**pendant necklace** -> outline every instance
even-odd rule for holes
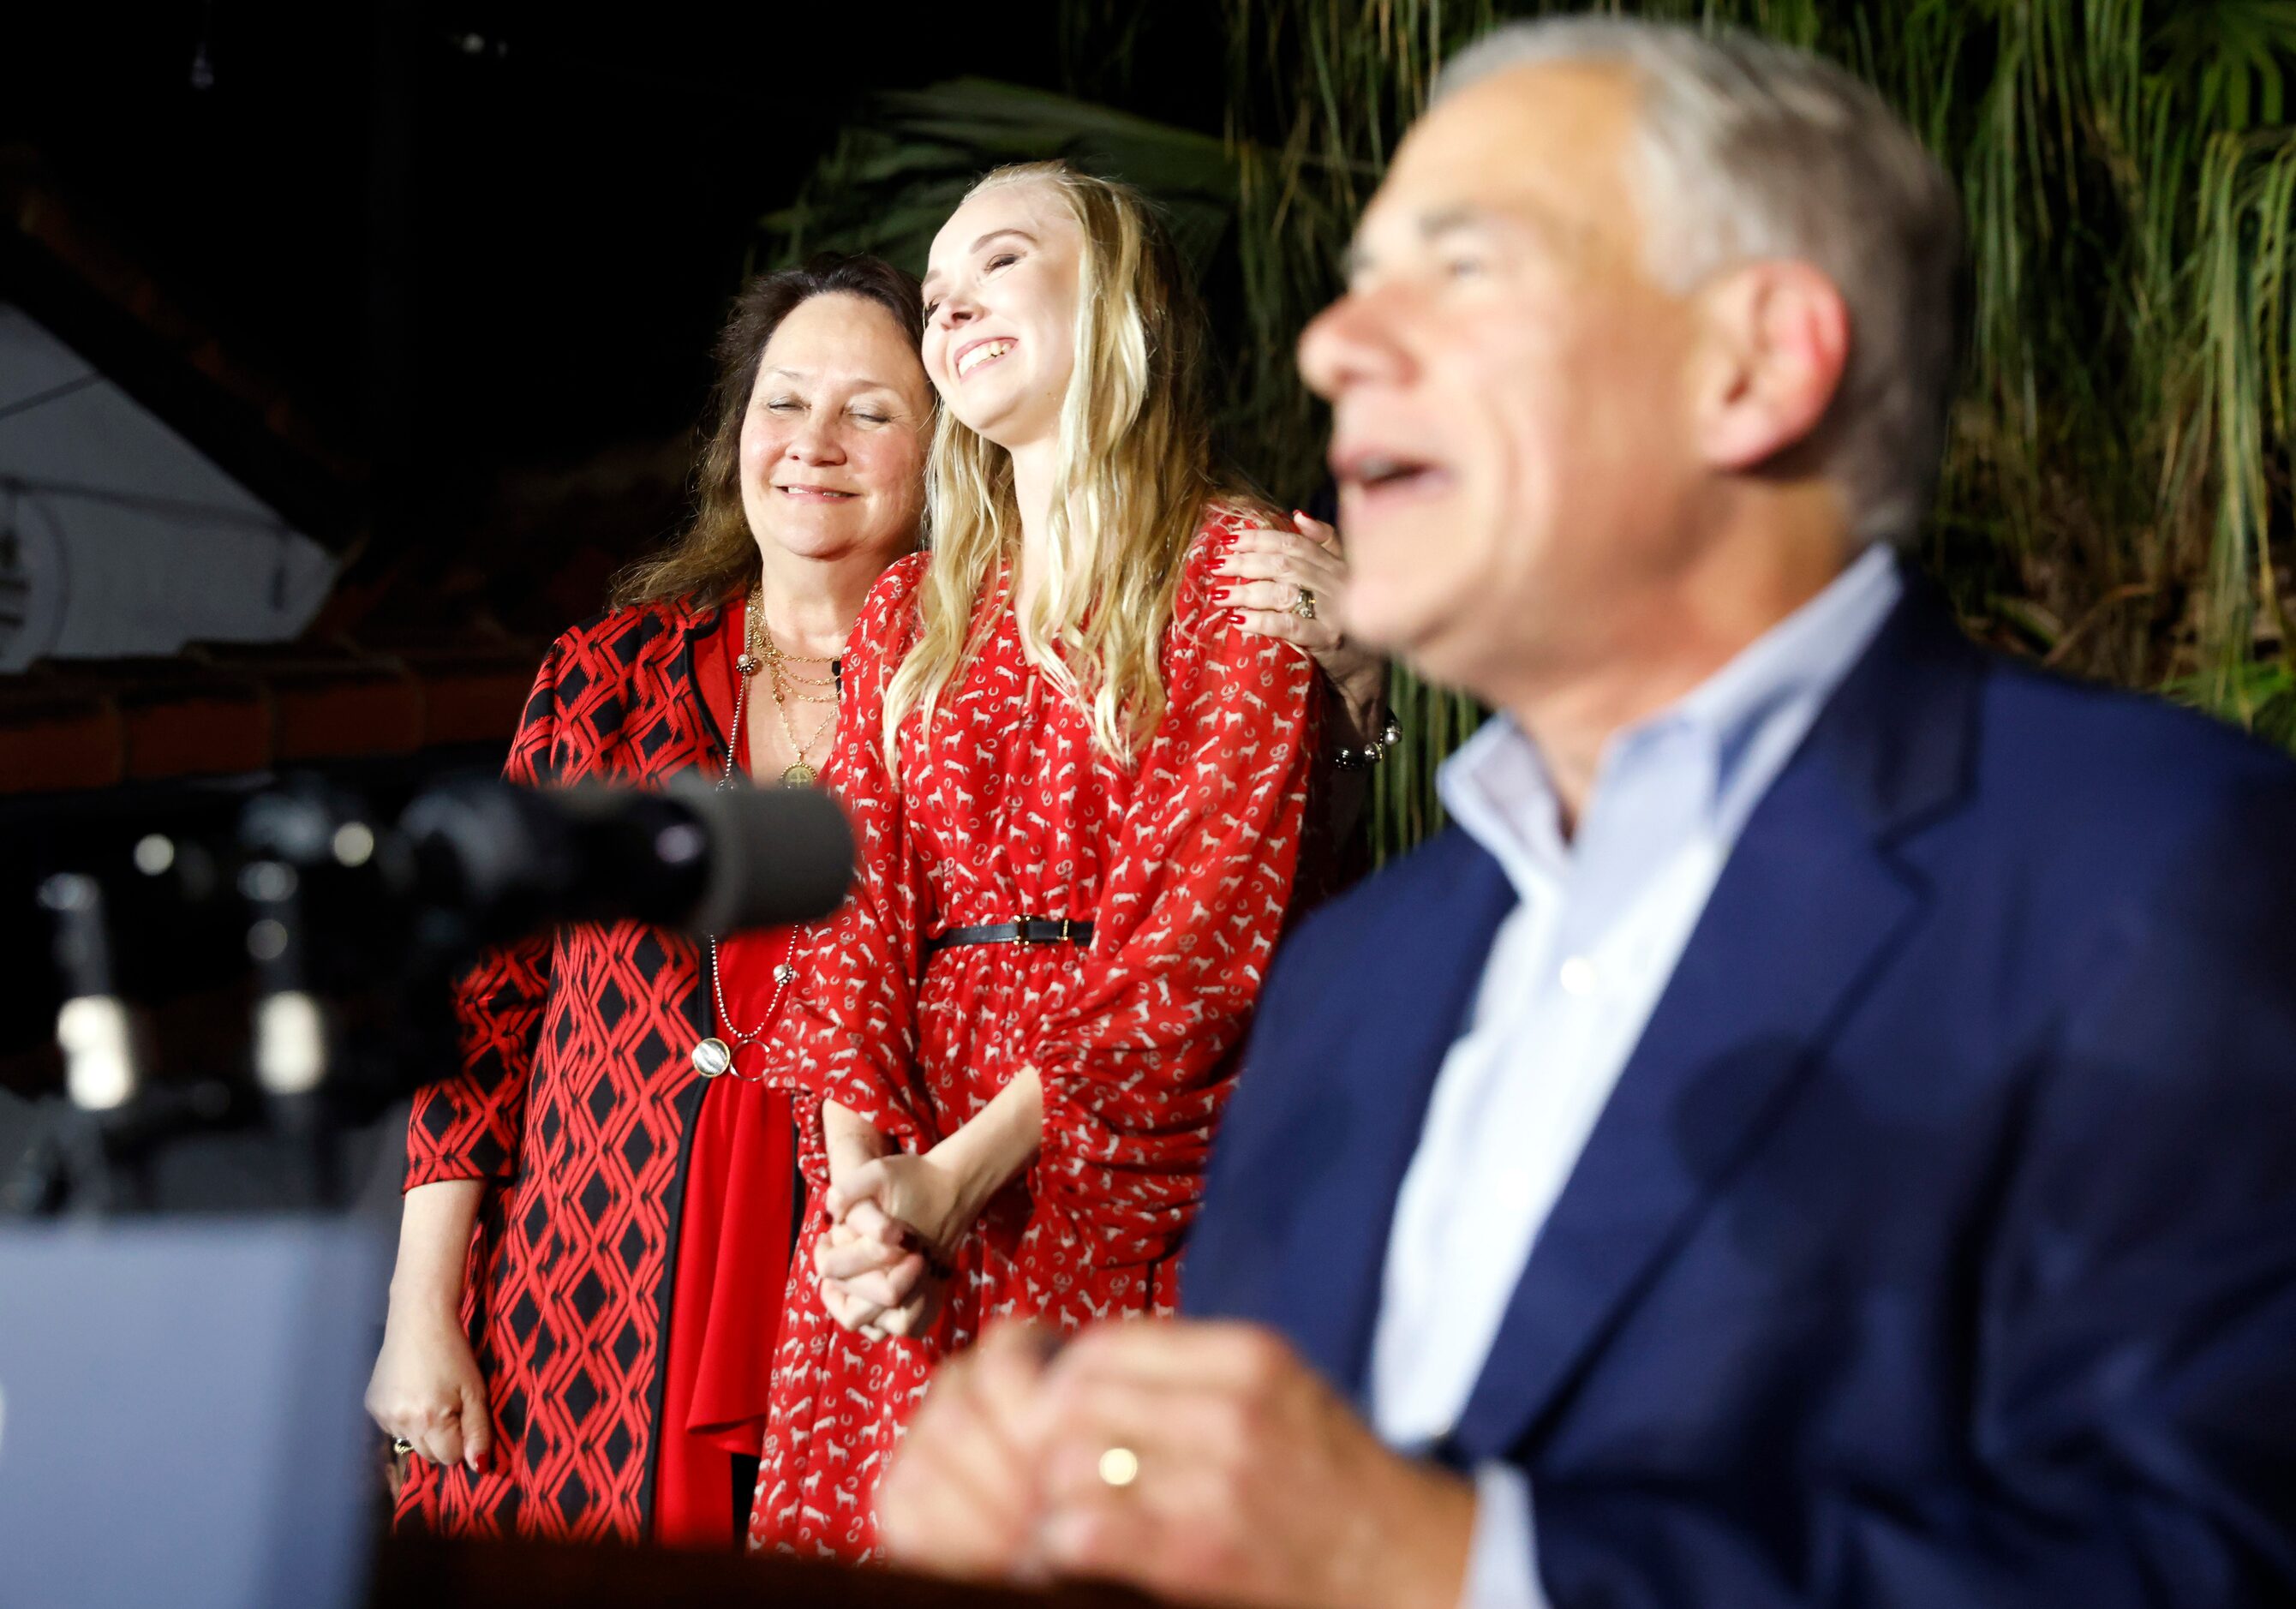
[[[781,773],[783,786],[804,786],[813,784],[819,772],[805,759],[806,752],[835,719],[835,710],[808,743],[799,745],[781,695],[781,653],[763,625],[762,582],[750,594],[747,614],[744,650],[736,659],[736,699],[718,789],[734,787],[734,755],[740,738],[749,683],[760,669],[768,669],[775,678],[775,699],[798,760]],[[711,984],[718,1016],[732,1040],[712,1034],[701,1039],[692,1051],[692,1063],[705,1080],[733,1072],[735,1050],[762,1038],[779,1015],[783,996],[797,974],[793,960],[798,929],[792,924],[785,939],[783,958],[774,970],[775,989],[767,1014],[758,1026],[745,1032],[734,1030],[724,995],[716,935],[709,938]],[[842,666],[832,659],[831,685],[837,688]]]
[[[773,640],[759,605],[749,615],[744,659],[752,673],[762,667],[770,679],[772,696],[795,759],[781,774],[780,781],[783,786],[810,786],[818,780],[819,771],[808,759],[809,751],[835,724],[840,666],[836,659],[828,661],[832,675],[826,678],[803,677],[790,667],[794,657],[784,653]],[[830,713],[807,740],[800,741],[787,706],[793,702],[829,702]],[[792,685],[831,688],[827,700],[791,692]]]

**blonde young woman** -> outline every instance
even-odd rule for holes
[[[1217,474],[1202,383],[1201,320],[1168,239],[1133,193],[1054,164],[993,173],[960,205],[931,248],[924,365],[944,403],[927,466],[933,553],[897,562],[870,595],[849,652],[836,765],[864,849],[854,899],[808,942],[777,1071],[800,1091],[801,1154],[815,1206],[793,1266],[751,1528],[752,1545],[858,1560],[874,1552],[874,1484],[935,1364],[996,1313],[1028,1312],[1061,1324],[1166,1309],[1238,1042],[1290,900],[1315,759],[1316,669],[1295,646],[1244,629],[1227,562],[1241,534],[1269,524]]]

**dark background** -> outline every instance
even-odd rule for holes
[[[24,176],[81,251],[59,258],[0,227],[0,299],[13,300],[347,564],[309,638],[390,644],[426,630],[495,644],[516,692],[551,636],[600,607],[611,570],[676,530],[718,323],[760,247],[759,218],[793,200],[811,168],[875,93],[972,76],[1104,96],[1166,121],[1219,126],[1217,0],[1024,0],[987,8],[821,4],[554,5],[390,0],[7,0],[0,4],[0,182]],[[49,929],[28,891],[53,866],[112,864],[151,823],[230,818],[237,794],[196,779],[0,800],[0,950],[45,953]],[[160,1023],[177,1077],[233,1051],[246,1017],[235,945],[164,946],[176,1003]],[[39,967],[0,999],[0,1177],[17,1138],[6,1091],[45,1093],[60,1071],[49,1037],[59,990]],[[334,769],[376,800],[397,800],[447,761],[432,751]]]
[[[0,8],[0,144],[29,145],[53,182],[249,365],[276,380],[326,434],[371,467],[372,546],[384,554],[467,526],[505,467],[572,468],[612,445],[678,435],[695,421],[708,381],[707,345],[752,248],[758,216],[784,202],[869,93],[971,74],[1065,89],[1078,77],[1062,25],[1112,8],[1036,0],[982,8],[822,4],[554,6],[475,4],[20,3]],[[1082,63],[1092,81],[1139,86],[1157,115],[1180,121],[1215,100],[1197,5],[1139,6],[1123,64]]]

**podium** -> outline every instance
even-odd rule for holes
[[[777,1609],[1151,1609],[1159,1601],[1113,1586],[1070,1585],[1037,1593],[944,1581],[876,1569],[851,1569],[780,1558],[646,1548],[395,1539],[382,1544],[366,1609],[732,1609],[751,1604]]]
[[[377,1435],[359,1403],[380,1332],[387,1273],[385,1236],[355,1220],[273,1217],[184,1217],[97,1224],[0,1224],[0,1609],[605,1609],[759,1605],[885,1609],[1119,1609],[1152,1601],[1114,1588],[1070,1587],[1039,1595],[767,1557],[633,1547],[385,1537]]]
[[[275,1216],[247,1219],[181,1218],[124,1223],[0,1226],[0,1605],[8,1609],[349,1609],[364,1589],[375,1506],[372,1433],[360,1401],[379,1332],[387,1273],[383,1239],[367,1225]]]

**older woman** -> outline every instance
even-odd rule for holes
[[[414,1458],[398,1504],[402,1520],[437,1530],[733,1545],[762,1432],[766,1381],[791,1230],[793,1168],[786,1100],[752,1082],[783,1004],[789,932],[748,935],[706,946],[632,923],[573,925],[493,955],[463,989],[466,1068],[423,1093],[412,1115],[401,1245],[369,1410]],[[691,769],[727,784],[807,782],[826,767],[837,709],[839,659],[865,595],[883,569],[916,545],[933,398],[918,359],[919,300],[914,279],[874,259],[851,257],[761,277],[742,292],[719,341],[716,419],[700,464],[698,516],[680,541],[627,578],[615,609],[560,637],[539,675],[507,767],[515,781],[653,784]]]

